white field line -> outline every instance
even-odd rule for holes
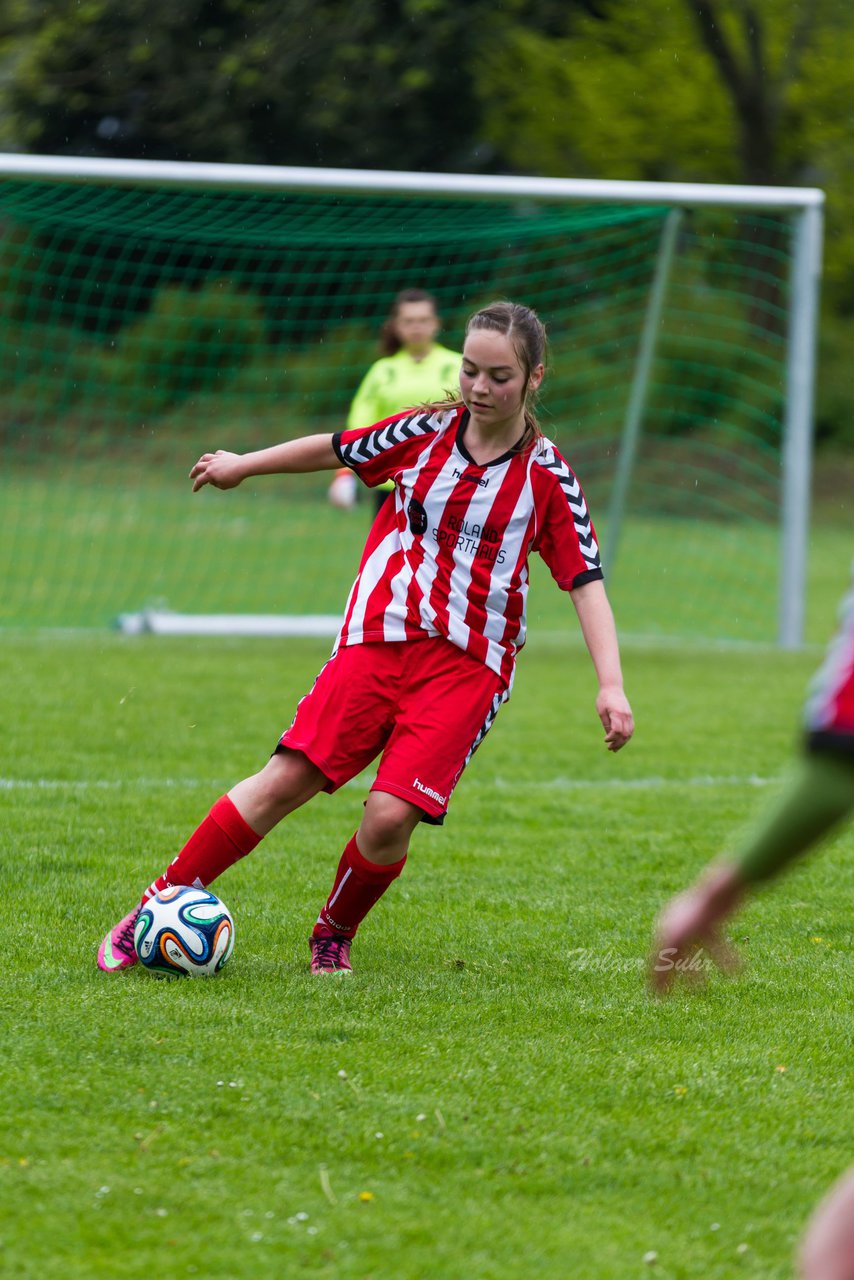
[[[19,790],[70,791],[136,789],[185,788],[191,789],[204,787],[216,789],[217,784],[208,779],[136,778],[114,779],[72,779],[38,778],[25,779],[0,777],[0,791],[14,791]]]
[[[466,783],[466,790],[492,788],[517,792],[596,790],[621,791],[638,791],[668,789],[683,789],[774,786],[782,782],[782,776],[738,775],[703,775],[685,778],[655,776],[632,778],[610,778],[604,779],[559,777],[526,780],[473,775]],[[63,791],[74,792],[135,789],[147,790],[170,789],[204,789],[221,792],[226,784],[205,778],[154,778],[94,779],[17,778],[0,777],[0,791]],[[364,773],[350,780],[345,787],[365,789],[373,780],[374,774]]]
[[[603,789],[614,790],[643,790],[724,787],[763,787],[783,782],[782,777],[766,777],[752,774],[719,776],[704,775],[687,778],[670,778],[659,776],[632,778],[586,779],[559,777],[550,779],[527,780],[520,783],[514,780],[497,777],[490,780],[492,785],[499,789],[548,790],[560,791],[565,790]]]

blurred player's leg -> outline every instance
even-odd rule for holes
[[[851,1168],[839,1181],[816,1209],[807,1227],[800,1253],[800,1274],[804,1280],[854,1280],[854,1168]]]

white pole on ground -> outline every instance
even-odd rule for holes
[[[803,644],[806,603],[807,560],[810,513],[813,416],[819,289],[822,257],[823,213],[821,205],[808,205],[795,217],[793,232],[790,315],[786,368],[786,399],[783,433],[781,515],[781,549],[778,640],[781,648],[796,649]]]

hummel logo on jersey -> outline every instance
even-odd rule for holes
[[[453,473],[454,479],[461,479],[467,482],[474,483],[484,488],[489,486],[489,479],[486,477],[479,477],[473,474],[461,471],[455,467]]]
[[[413,782],[413,787],[420,792],[424,794],[443,806],[446,804],[446,797],[433,789],[421,783],[417,776]]]

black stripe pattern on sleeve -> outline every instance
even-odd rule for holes
[[[541,456],[536,459],[539,464],[555,474],[571,512],[582,556],[590,570],[601,569],[599,548],[594,535],[588,507],[580,486],[572,470],[564,460],[553,452],[546,456]]]
[[[421,413],[405,418],[397,419],[392,422],[349,441],[340,440],[338,450],[341,459],[347,466],[356,467],[370,461],[394,446],[435,431],[442,424],[438,422],[439,415],[428,415]]]

